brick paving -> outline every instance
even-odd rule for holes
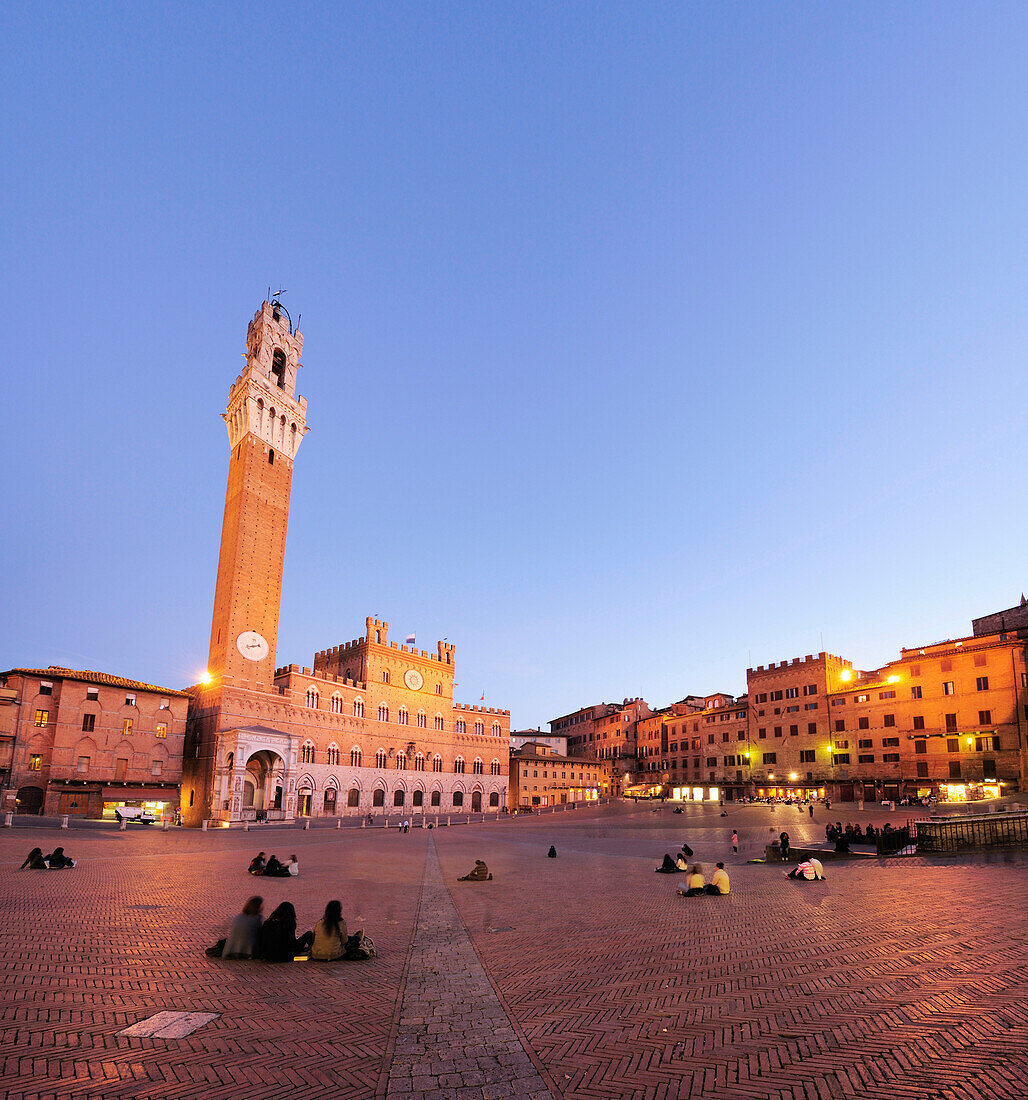
[[[192,832],[5,829],[0,834],[0,968],[0,1087],[11,1100],[118,1097],[348,1097],[545,1095],[576,1097],[917,1098],[921,1100],[1001,1100],[1028,1097],[1028,882],[1025,856],[846,862],[827,865],[828,882],[802,885],[785,879],[781,868],[743,863],[785,826],[795,845],[823,838],[824,813],[812,822],[787,806],[734,808],[726,820],[704,806],[677,815],[621,806],[402,835],[392,830]],[[270,965],[206,959],[203,953],[252,891],[264,894],[266,913],[284,898],[295,902],[302,928],[312,926],[328,898],[340,897],[350,929],[365,926],[381,953],[370,963]],[[679,877],[653,875],[652,866],[686,839],[705,863],[724,858],[733,878],[728,898],[678,899]],[[216,1018],[180,1040],[117,1033],[161,1011],[213,1014]],[[256,848],[300,856],[302,875],[295,881],[251,879],[244,868]],[[63,844],[81,865],[69,872],[16,872],[29,847]],[[496,878],[482,885],[455,883],[477,857],[487,860]],[[863,812],[860,821],[903,820],[906,813]],[[837,806],[831,820],[854,820],[855,807]],[[742,851],[733,858],[728,837],[738,826]],[[560,858],[544,858],[552,841]]]

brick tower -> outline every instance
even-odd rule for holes
[[[278,620],[294,457],[306,431],[306,399],[295,395],[303,339],[278,301],[264,302],[249,324],[245,356],[246,366],[230,390],[225,418],[231,451],[207,670],[215,690],[221,686],[273,692]]]

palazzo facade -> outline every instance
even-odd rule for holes
[[[367,618],[364,637],[316,653],[311,668],[292,665],[276,668],[274,663],[293,463],[306,430],[306,400],[295,395],[303,339],[278,301],[265,301],[248,328],[246,366],[231,388],[226,414],[231,453],[206,682],[192,687],[183,769],[181,806],[185,824],[237,824],[260,818],[287,820],[310,816],[387,813],[405,815],[500,811],[507,801],[510,720],[509,711],[454,704],[455,647],[438,641],[434,653],[388,640],[388,622]]]

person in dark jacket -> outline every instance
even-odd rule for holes
[[[248,867],[248,872],[253,875],[263,875],[265,870],[265,854],[263,851],[258,853],[250,863]]]
[[[262,923],[261,910],[264,900],[259,896],[253,896],[246,901],[241,913],[234,918],[225,942],[220,944],[223,958],[251,958],[255,953],[259,931]]]
[[[41,849],[37,847],[32,849],[19,869],[38,869],[47,870],[48,866],[43,857]]]
[[[288,876],[288,871],[285,866],[278,860],[276,855],[272,854],[268,860],[263,872],[264,876],[279,877],[284,874]]]
[[[780,835],[780,842],[781,858],[784,862],[789,859],[790,840],[789,835],[785,830]]]
[[[267,962],[291,962],[296,956],[308,953],[314,940],[314,932],[308,931],[298,938],[296,934],[296,916],[293,904],[283,901],[261,925],[257,940],[257,957]]]
[[[75,866],[75,862],[64,854],[63,846],[54,849],[53,853],[45,857],[45,859],[50,869],[56,869],[71,868]]]

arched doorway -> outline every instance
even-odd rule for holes
[[[40,814],[43,805],[44,793],[42,788],[35,786],[26,786],[19,788],[16,798],[16,814]]]
[[[414,807],[423,807],[424,793],[422,790],[418,789],[413,792],[412,803]]]
[[[373,793],[373,807],[384,807],[385,791],[381,788],[376,788]]]
[[[490,807],[499,807],[499,793],[495,791],[490,793],[489,799],[489,803]]]
[[[336,812],[336,788],[329,787],[324,790],[323,805],[323,810],[326,815],[334,815]]]
[[[482,792],[476,789],[472,794],[472,804],[471,808],[473,812],[481,812],[482,804]]]
[[[348,797],[347,806],[354,808],[359,807],[360,793],[359,789],[355,788],[351,788],[348,793]]]
[[[247,761],[244,779],[243,794],[244,804],[258,811],[281,810],[284,767],[284,761],[279,755],[269,750],[260,750],[252,755]]]

